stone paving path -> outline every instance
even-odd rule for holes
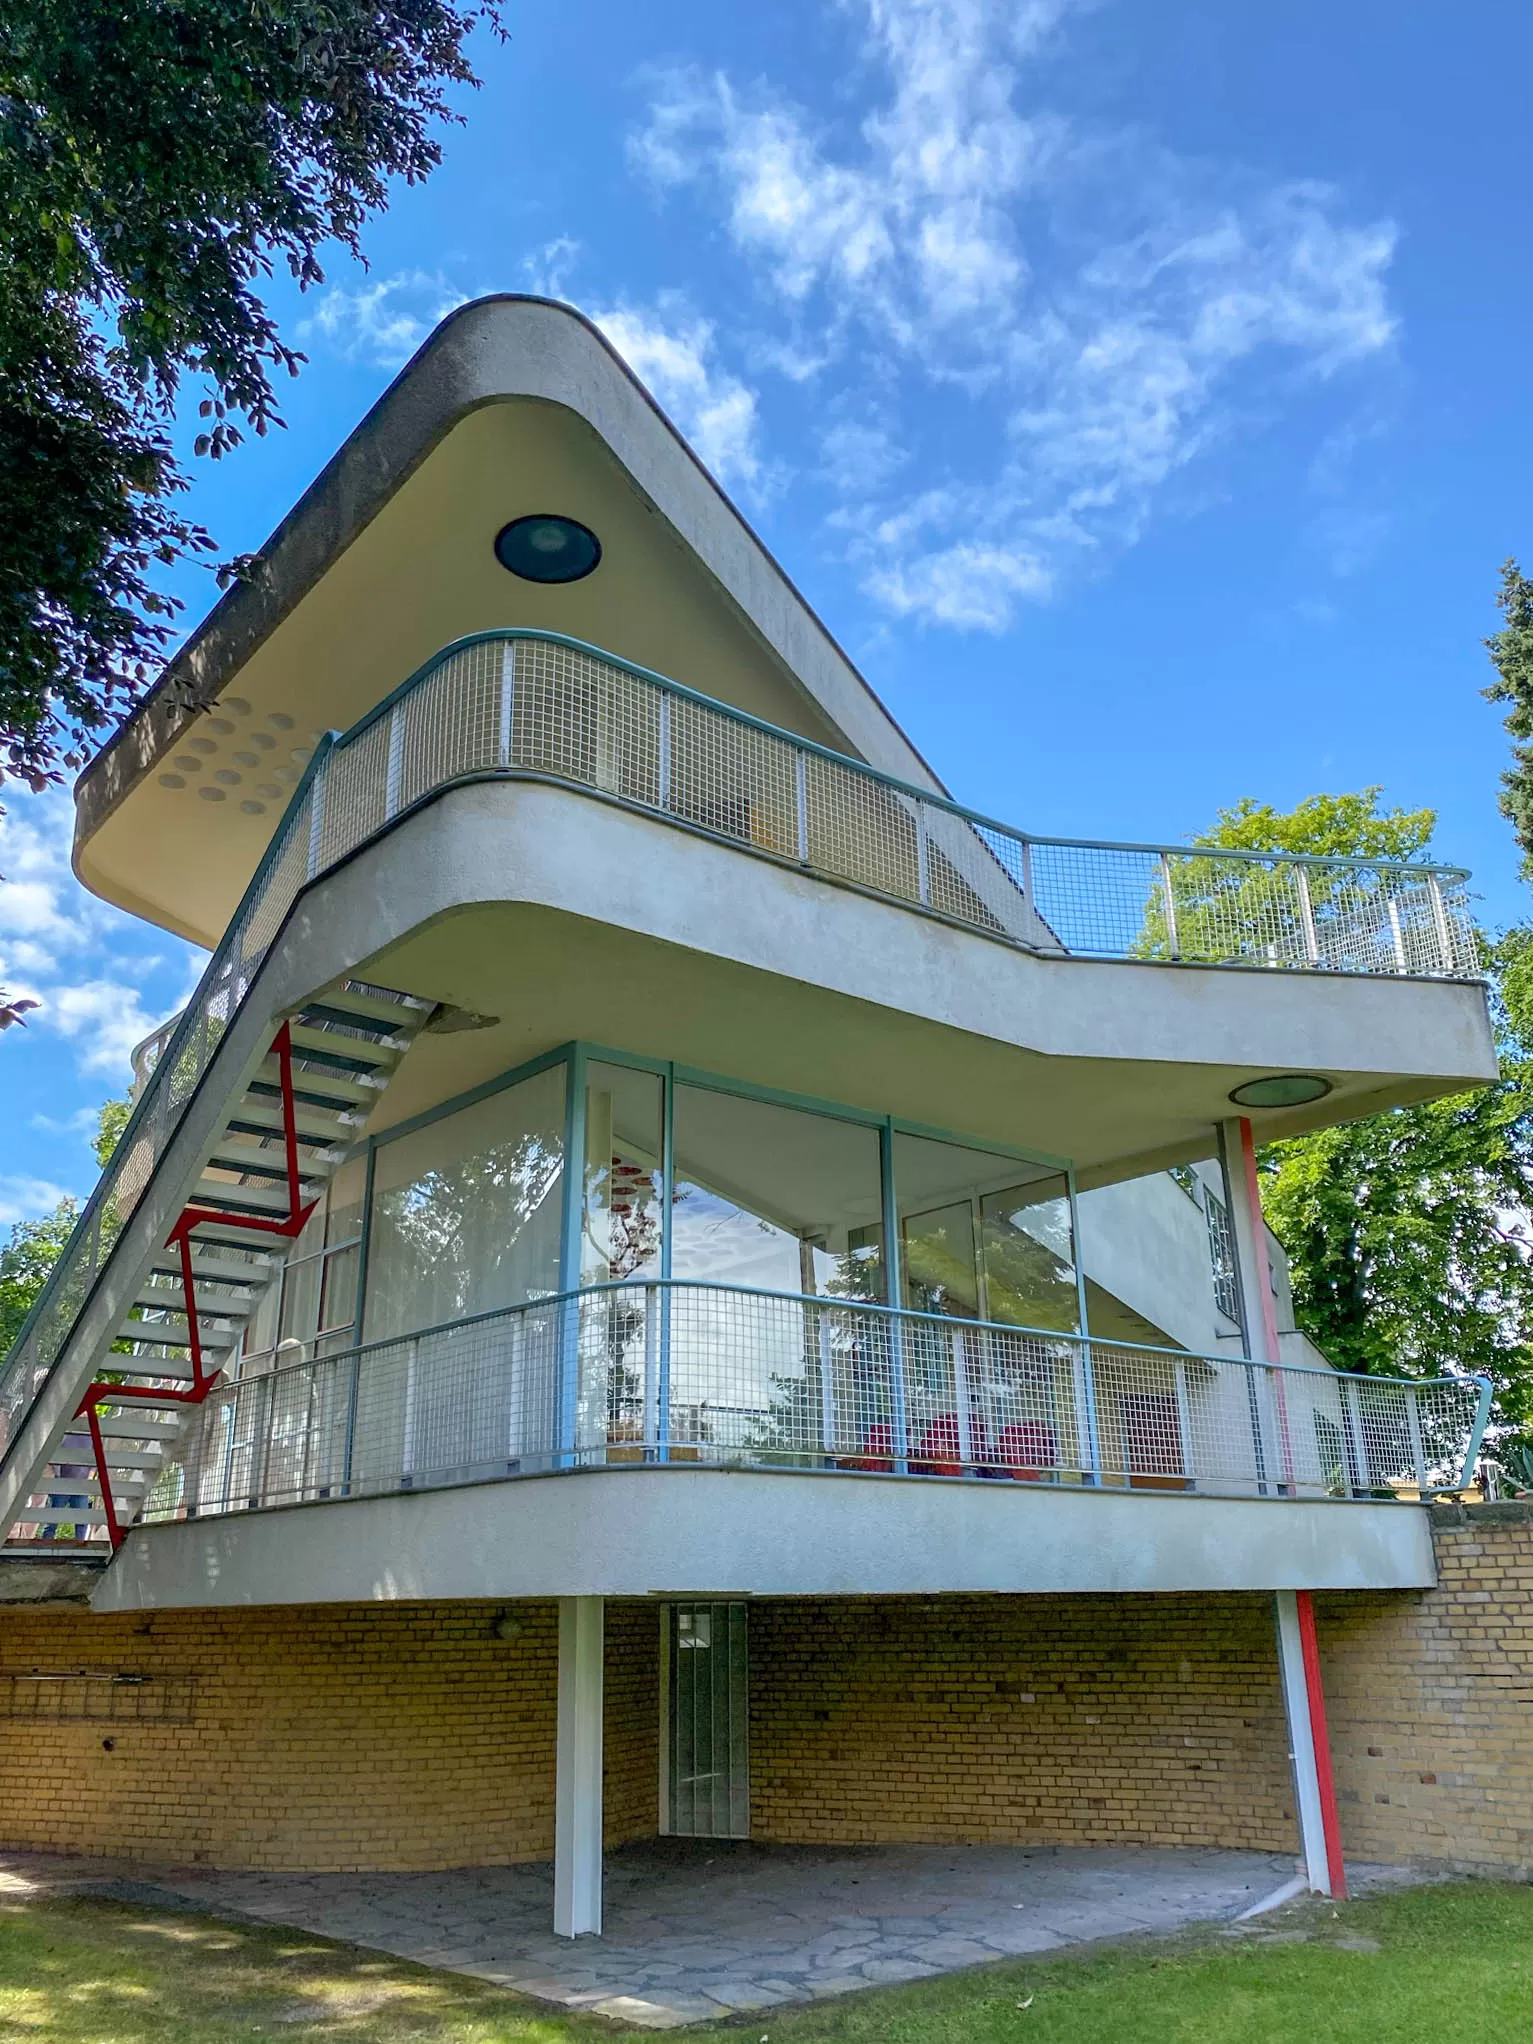
[[[1294,1875],[1291,1856],[1194,1849],[911,1847],[828,1849],[669,1838],[623,1849],[606,1858],[605,1934],[571,1942],[552,1936],[552,1868],[542,1865],[413,1874],[235,1873],[25,1854],[0,1854],[0,1886],[110,1895],[141,1904],[166,1903],[295,1927],[499,1984],[545,2000],[660,2029],[937,1974],[988,1961],[1117,1936],[1168,1933],[1192,1922],[1230,1920]]]

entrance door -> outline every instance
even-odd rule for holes
[[[729,1838],[749,1837],[748,1694],[747,1611],[744,1601],[676,1603],[667,1610],[665,1653],[666,1697],[663,1831],[672,1835]]]

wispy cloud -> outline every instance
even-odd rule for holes
[[[722,481],[754,486],[761,480],[762,466],[757,444],[757,396],[741,379],[719,366],[714,358],[714,327],[672,305],[653,312],[627,307],[593,314],[596,324],[673,419],[709,469]]]
[[[335,286],[322,292],[312,313],[297,325],[298,339],[306,345],[321,344],[343,360],[387,368],[403,366],[438,322],[470,296],[440,272],[405,270],[355,288]]]
[[[1387,350],[1395,328],[1385,283],[1396,237],[1392,223],[1349,221],[1336,192],[1312,182],[1265,183],[1231,166],[1184,161],[1141,134],[1085,127],[1046,101],[1047,66],[1076,0],[846,0],[863,26],[863,56],[881,88],[852,139],[830,136],[800,106],[719,73],[675,70],[654,80],[647,118],[631,144],[635,161],[662,191],[689,190],[716,211],[764,306],[770,331],[753,342],[754,358],[812,389],[815,402],[874,384],[903,388],[907,462],[859,463],[853,437],[826,446],[826,474],[840,499],[834,520],[873,597],[896,613],[969,628],[1003,630],[1018,603],[1043,597],[1074,564],[1135,539],[1167,481],[1302,379],[1321,381]]]
[[[73,818],[67,795],[52,793],[12,800],[0,827],[0,981],[11,994],[25,993],[42,1004],[27,1020],[31,1032],[56,1033],[69,1043],[79,1072],[109,1078],[118,1090],[128,1082],[130,1051],[171,1009],[155,1012],[145,1006],[145,985],[165,968],[177,969],[193,982],[204,962],[191,945],[157,933],[155,954],[143,952],[143,925],[87,893],[74,878],[69,859]]]
[[[0,1174],[0,1226],[10,1226],[20,1221],[33,1220],[51,1212],[67,1197],[72,1196],[67,1189],[45,1179],[22,1175]]]

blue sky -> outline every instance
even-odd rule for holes
[[[1290,0],[1280,9],[1206,0],[793,0],[747,10],[665,0],[526,9],[510,1],[511,44],[477,41],[484,90],[466,95],[440,172],[367,230],[368,270],[341,264],[306,298],[279,283],[272,301],[310,363],[284,396],[289,430],[196,471],[194,507],[228,554],[257,546],[442,312],[487,289],[538,289],[568,297],[601,320],[960,799],[1044,833],[1175,841],[1246,793],[1278,803],[1379,782],[1392,802],[1438,809],[1440,854],[1473,867],[1491,923],[1526,913],[1513,845],[1494,803],[1505,748],[1495,711],[1479,699],[1498,565],[1511,552],[1533,569],[1533,394],[1526,371],[1533,279],[1526,257],[1528,13],[1507,1]],[[125,1088],[130,1043],[184,999],[199,964],[191,950],[92,901],[68,874],[68,801],[14,796],[0,838],[0,981],[44,1000],[30,1027],[0,1039],[0,1222],[40,1210],[94,1177],[85,1132],[101,1099]],[[213,601],[201,569],[180,576],[191,622]]]

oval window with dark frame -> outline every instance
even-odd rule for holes
[[[583,578],[594,571],[601,559],[602,548],[594,532],[578,521],[558,514],[533,514],[517,518],[503,527],[495,539],[494,551],[502,566],[522,579],[545,584],[569,583]]]

